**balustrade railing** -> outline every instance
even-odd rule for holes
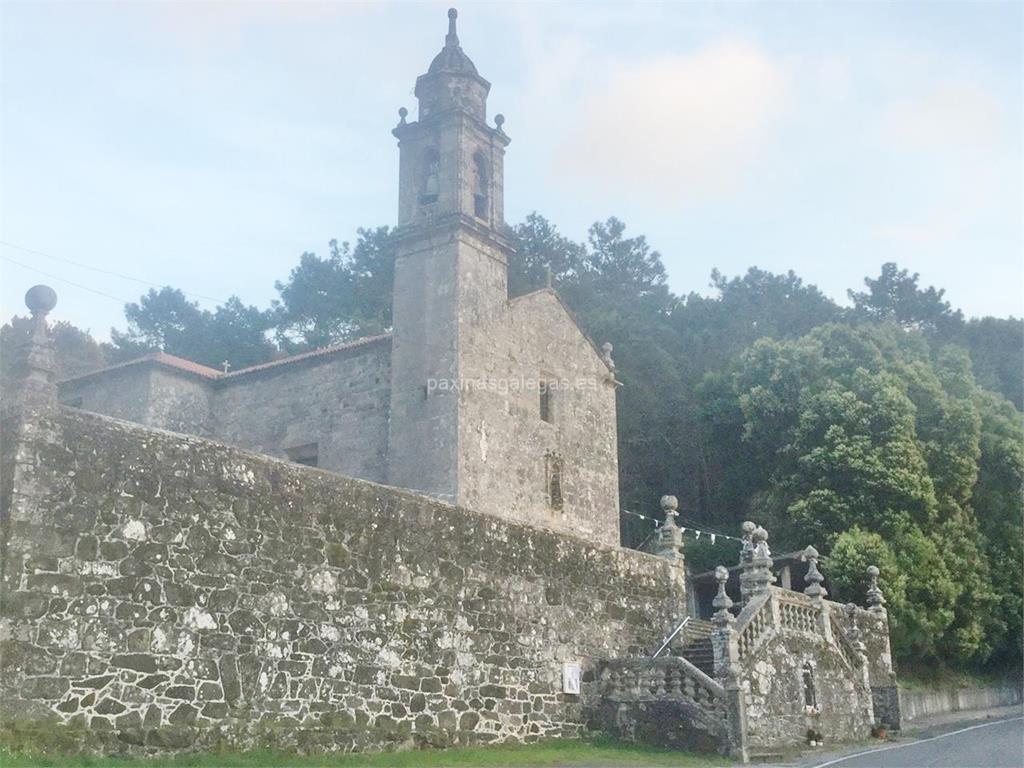
[[[835,638],[835,644],[840,654],[853,670],[860,667],[861,661],[861,656],[853,646],[842,626],[834,619],[834,618],[830,618],[833,638]]]
[[[820,634],[819,611],[807,601],[793,599],[787,593],[779,593],[777,597],[780,610],[780,621],[782,629],[813,634]]]
[[[820,636],[824,635],[821,620],[820,608],[808,597],[800,593],[773,586],[764,593],[753,598],[743,610],[738,618],[735,630],[737,634],[737,647],[740,661],[746,659],[770,636],[779,632],[796,632]],[[831,615],[829,619],[833,645],[853,670],[860,666],[860,655],[853,646],[841,624]]]
[[[759,646],[761,640],[769,635],[774,628],[774,619],[771,602],[772,598],[772,590],[753,599],[742,612],[738,620],[737,633],[737,645],[741,661]]]
[[[601,679],[604,696],[615,701],[680,700],[691,703],[704,712],[723,720],[727,717],[724,687],[685,659],[671,656],[657,659],[629,660],[608,663],[602,671]]]

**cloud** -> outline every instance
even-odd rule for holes
[[[992,93],[972,83],[961,81],[951,81],[937,84],[921,95],[890,104],[882,116],[881,130],[884,137],[900,146],[934,150],[968,149],[982,147],[999,138],[1003,123],[1002,109]]]
[[[884,147],[901,155],[921,177],[931,180],[930,188],[919,195],[920,208],[911,215],[877,227],[878,236],[895,244],[933,248],[965,237],[986,214],[1002,210],[1006,202],[1020,197],[1019,175],[1020,138],[1012,138],[1008,115],[994,94],[981,84],[961,78],[934,81],[910,94],[892,99],[879,115],[878,134]]]
[[[754,46],[738,41],[723,41],[686,55],[669,55],[612,69],[608,77],[585,98],[579,122],[570,127],[561,156],[563,170],[580,180],[620,184],[636,192],[647,192],[672,201],[727,193],[740,183],[784,106],[787,91],[785,74],[774,60]]]

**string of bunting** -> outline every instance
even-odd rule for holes
[[[722,533],[703,530],[690,525],[684,526],[680,525],[680,531],[685,534],[688,530],[695,534],[695,539],[698,540],[704,535],[708,536],[712,544],[716,543],[717,539],[721,538],[742,543],[743,539]],[[657,526],[662,525],[661,520],[628,510],[622,509],[621,512],[635,517],[650,521]]]

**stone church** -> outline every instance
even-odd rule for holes
[[[453,8],[444,46],[415,84],[419,119],[409,123],[404,107],[393,133],[399,145],[398,221],[392,332],[227,373],[160,352],[61,383],[61,400],[82,409],[164,429],[193,434],[347,475],[413,490],[466,507],[522,521],[571,531],[608,544],[619,544],[618,474],[616,434],[616,383],[608,347],[599,352],[551,288],[508,299],[507,265],[514,248],[505,234],[503,167],[508,138],[500,114],[487,123],[489,85],[459,45]]]
[[[666,495],[653,553],[619,546],[615,381],[609,347],[595,348],[550,288],[509,300],[506,268],[513,249],[503,232],[503,119],[486,122],[488,85],[459,45],[453,9],[444,47],[416,83],[419,119],[399,121],[399,205],[392,332],[228,373],[159,353],[60,383],[47,318],[58,298],[51,288],[36,285],[25,297],[33,318],[12,359],[13,385],[0,407],[0,734],[26,730],[87,752],[150,754],[223,748],[358,751],[578,738],[596,731],[631,742],[722,752],[742,760],[805,744],[860,738],[901,723],[886,604],[875,567],[867,568],[866,607],[831,601],[816,549],[807,545],[790,566],[776,567],[764,528],[744,522],[737,563],[698,577],[688,574],[674,496]],[[708,610],[695,609],[702,582]]]

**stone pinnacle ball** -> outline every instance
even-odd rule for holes
[[[33,315],[43,314],[44,315],[48,314],[57,304],[57,294],[52,288],[46,285],[40,284],[34,286],[28,290],[25,296],[25,301],[26,305]]]

